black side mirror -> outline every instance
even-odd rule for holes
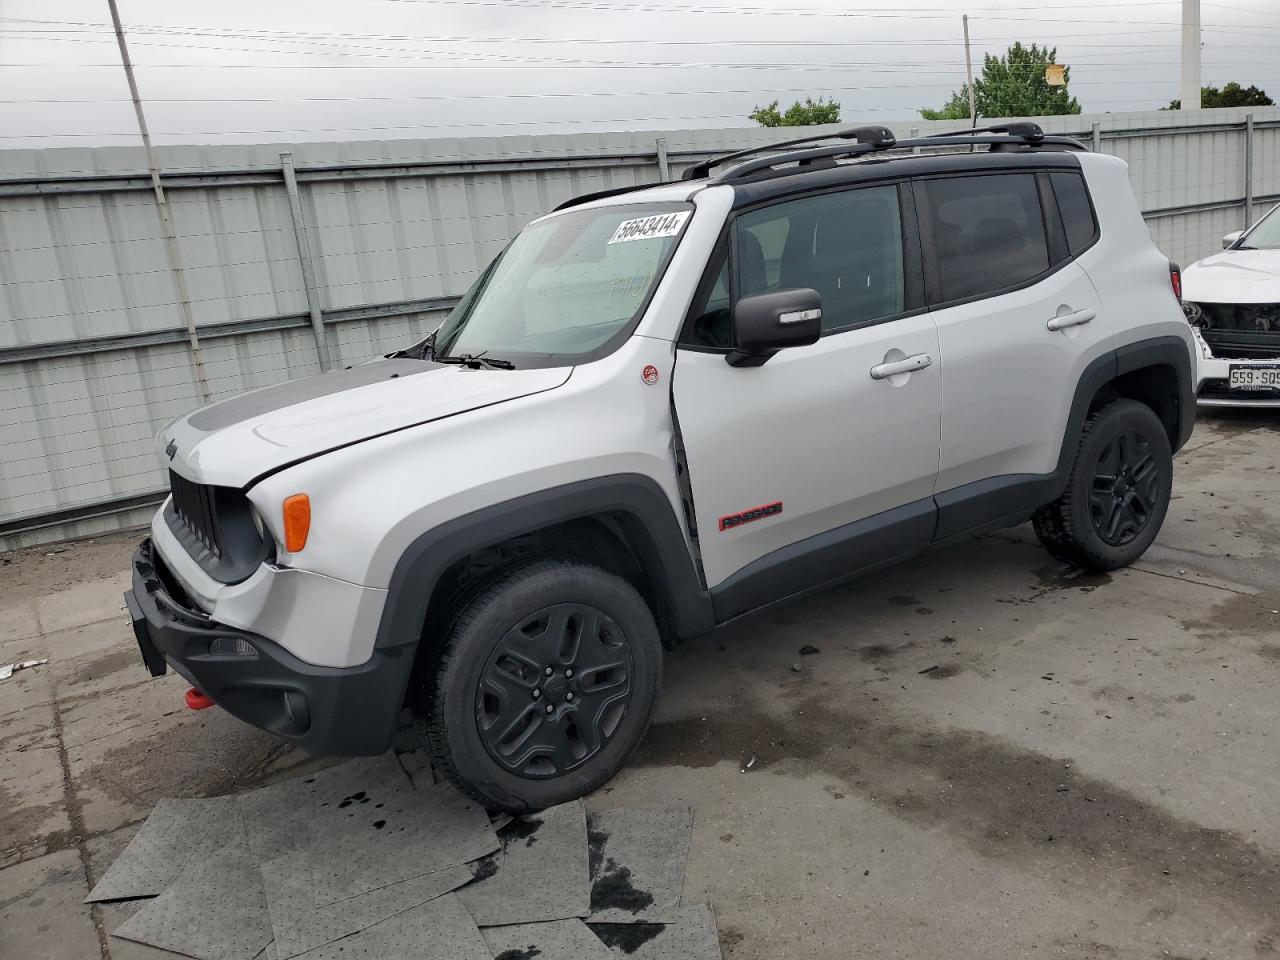
[[[731,366],[760,366],[780,349],[811,344],[817,341],[821,334],[822,298],[816,290],[809,288],[797,288],[742,297],[733,307],[732,319],[735,347],[725,358]]]

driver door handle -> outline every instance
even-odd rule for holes
[[[1082,309],[1074,312],[1053,317],[1046,324],[1048,331],[1059,331],[1063,329],[1090,323],[1096,316],[1096,311],[1089,309]]]
[[[934,359],[928,354],[919,354],[899,360],[880,363],[870,368],[870,377],[875,380],[883,380],[897,374],[908,373],[924,369],[932,365]]]

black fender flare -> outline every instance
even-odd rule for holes
[[[1051,501],[1061,495],[1070,474],[1071,466],[1092,401],[1103,388],[1122,375],[1151,366],[1168,366],[1174,369],[1178,382],[1178,419],[1176,435],[1172,447],[1175,453],[1186,443],[1193,429],[1196,408],[1191,354],[1185,341],[1175,336],[1164,336],[1129,344],[1107,352],[1090,363],[1079,378],[1069,414],[1057,465],[1053,475],[1055,483]]]
[[[621,516],[626,522],[627,537],[641,565],[662,596],[669,627],[678,638],[705,632],[714,627],[714,614],[679,521],[666,494],[652,478],[639,474],[619,474],[573,482],[508,500],[453,519],[419,535],[401,555],[393,571],[374,649],[401,647],[419,642],[432,594],[443,573],[474,551],[568,521],[605,516]]]
[[[1175,454],[1183,447],[1192,434],[1196,413],[1195,378],[1191,350],[1185,340],[1175,336],[1165,336],[1122,346],[1116,350],[1116,375],[1120,376],[1145,367],[1165,365],[1174,368],[1178,382],[1178,419],[1176,436],[1171,446]]]

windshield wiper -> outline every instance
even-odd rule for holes
[[[403,358],[423,360],[431,359],[434,351],[434,345],[436,334],[434,332],[425,339],[406,348],[385,355],[386,359],[397,358]]]
[[[475,369],[480,369],[483,365],[495,369],[512,370],[516,369],[515,364],[508,360],[488,357],[483,352],[479,354],[467,354],[444,356],[433,356],[431,359],[438,363],[463,365]]]

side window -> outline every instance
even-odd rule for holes
[[[823,297],[823,331],[836,330],[903,312],[905,300],[902,228],[896,185],[863,188],[791,200],[741,215],[735,223],[734,249],[737,296],[804,287],[816,289]]]
[[[937,270],[940,282],[940,301],[948,301],[979,296],[1020,284],[1049,269],[1049,256],[1043,215],[1034,173],[941,178],[924,182],[928,202],[922,214],[931,228]]]
[[[732,333],[730,323],[730,312],[731,300],[729,288],[729,269],[727,260],[721,253],[719,270],[710,286],[696,295],[691,324],[686,335],[687,341],[698,345],[725,348],[732,347]]]
[[[1061,220],[1065,228],[1069,250],[1072,256],[1077,256],[1091,245],[1097,233],[1097,226],[1084,180],[1081,175],[1073,173],[1053,172],[1050,177]]]

